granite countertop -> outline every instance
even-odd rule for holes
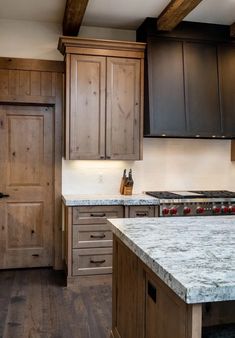
[[[185,302],[190,304],[207,302],[235,300],[235,216],[199,216],[197,217],[151,218],[139,219],[141,218],[127,219],[111,219],[113,233],[120,239],[158,276]]]
[[[117,194],[117,195],[88,194],[86,195],[75,195],[64,194],[66,195],[62,195],[62,199],[65,205],[68,206],[78,206],[101,205],[127,205],[125,206],[132,205],[159,205],[159,200],[156,198],[143,194],[135,194],[130,196]]]

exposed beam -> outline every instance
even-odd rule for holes
[[[77,36],[81,25],[82,21],[88,2],[88,0],[67,0],[65,10],[63,21],[63,35],[70,36]]]
[[[172,0],[159,16],[157,22],[157,26],[158,30],[170,31],[176,27],[182,20],[182,19],[190,13],[202,0]]]
[[[235,38],[235,23],[233,23],[230,27],[230,36]]]

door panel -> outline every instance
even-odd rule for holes
[[[0,142],[2,146],[0,150],[0,167],[1,171],[0,182],[0,191],[4,193],[9,194],[8,198],[0,199],[0,230],[1,234],[0,249],[0,268],[15,268],[45,266],[50,266],[53,262],[53,168],[54,164],[53,157],[54,146],[53,142],[54,138],[53,121],[53,109],[46,107],[0,106],[0,117],[1,125]]]
[[[181,41],[168,41],[152,38],[148,46],[148,74],[149,96],[146,100],[149,100],[149,117],[148,122],[145,123],[145,135],[158,136],[164,134],[172,136],[179,136],[185,135],[186,129],[186,117],[184,99],[183,49]]]
[[[107,119],[106,128],[106,152],[107,158],[116,159],[121,159],[136,160],[140,159],[140,124],[141,118],[140,95],[140,75],[140,60],[120,58],[107,58],[107,110],[106,115]]]
[[[43,243],[43,237],[41,224],[41,220],[43,213],[43,208],[42,203],[8,203],[7,222],[7,249],[33,248],[42,247]]]
[[[8,184],[13,186],[36,185],[40,185],[40,179],[42,176],[43,152],[43,123],[44,125],[43,117],[29,116],[9,116],[8,119],[8,135],[10,135],[9,142],[9,173]],[[20,136],[20,142],[18,141]]]
[[[105,63],[105,57],[86,56],[78,55],[71,55],[71,83],[70,106],[70,159],[97,159],[104,158],[105,154],[104,144],[105,142]]]
[[[185,78],[185,86],[186,108],[189,132],[190,136],[194,136],[198,135],[208,137],[221,135],[221,123],[219,103],[218,86],[217,54],[216,46],[207,44],[191,42],[184,43],[184,56]]]

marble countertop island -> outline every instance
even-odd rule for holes
[[[159,205],[159,199],[143,194],[123,195],[119,194],[115,195],[91,194],[84,195],[80,194],[65,194],[61,196],[63,201],[66,206],[78,206],[101,205],[127,205],[125,206],[132,205]]]
[[[113,219],[109,220],[112,226],[113,233],[125,244],[166,284],[182,299],[189,304],[220,301],[228,301],[235,300],[235,216],[201,216],[199,217],[149,218],[142,219],[138,218],[128,219]]]

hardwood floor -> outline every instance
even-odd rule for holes
[[[109,337],[111,326],[111,276],[105,284],[97,279],[96,285],[89,284],[85,278],[79,287],[75,285],[69,288],[65,287],[65,277],[62,272],[56,272],[50,269],[25,269],[21,270],[16,270],[0,271],[0,338],[104,338]]]

